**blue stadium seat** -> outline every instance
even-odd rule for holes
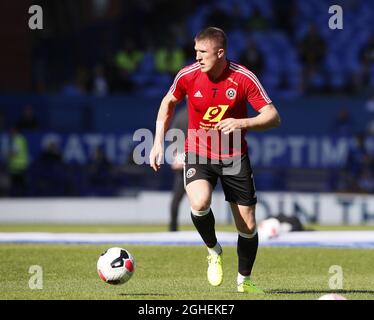
[[[280,83],[280,75],[276,73],[270,71],[261,76],[261,81],[266,89],[267,87],[267,90],[271,90],[278,87]]]
[[[138,70],[139,73],[150,74],[154,72],[154,56],[153,52],[149,51],[147,51],[144,55],[141,63]]]
[[[320,72],[316,72],[313,76],[311,80],[312,85],[314,88],[321,89],[327,84],[327,82],[324,75]]]
[[[374,87],[374,64],[371,68],[370,73],[370,86],[373,87]]]
[[[206,16],[210,13],[210,9],[209,5],[201,5],[203,6],[199,6],[198,10],[192,15],[188,18],[187,22],[188,26],[188,30],[190,31],[190,36],[193,37],[202,29],[205,28],[204,23]]]
[[[359,70],[360,66],[359,60],[358,57],[358,52],[351,52],[347,54],[346,60],[344,66],[346,71],[351,74]]]
[[[334,54],[329,53],[326,58],[325,63],[326,71],[328,72],[332,72],[337,71],[341,69],[341,64],[339,60]]]
[[[329,75],[330,77],[330,83],[333,89],[342,89],[346,83],[346,77],[344,73],[345,72],[341,72],[335,71],[337,72],[334,72]]]
[[[245,49],[247,41],[250,37],[247,33],[244,32],[239,30],[234,30],[236,31],[231,31],[227,32],[227,36],[229,40],[229,42],[228,49],[233,48],[234,51],[239,54]]]
[[[265,17],[267,18],[271,18],[273,13],[271,1],[267,0],[253,0],[252,2],[254,7],[260,10],[261,14]]]

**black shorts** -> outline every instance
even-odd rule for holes
[[[249,158],[247,154],[228,160],[221,161],[203,158],[192,153],[186,153],[185,156],[184,177],[186,186],[193,181],[201,179],[206,180],[211,184],[214,190],[217,183],[218,177],[220,178],[226,201],[240,205],[247,206],[253,205],[257,203],[256,192],[254,183],[253,174]]]

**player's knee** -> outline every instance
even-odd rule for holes
[[[190,203],[190,205],[193,210],[200,211],[204,211],[210,208],[211,202],[210,197],[203,194],[195,194],[191,197],[189,197]]]
[[[191,208],[196,211],[205,211],[209,209],[210,207],[210,202],[208,201],[201,201],[199,202],[191,202]]]
[[[190,204],[191,208],[197,211],[204,211],[210,208],[211,202],[209,198],[207,197],[195,195],[191,200],[190,198]]]
[[[255,235],[257,231],[257,228],[256,223],[252,223],[248,225],[247,223],[247,227],[248,233],[250,235]]]
[[[240,228],[238,228],[238,233],[244,237],[249,238],[250,238],[256,235],[257,229],[256,223],[254,222],[248,222]]]

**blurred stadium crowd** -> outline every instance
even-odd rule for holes
[[[273,99],[292,99],[311,96],[347,95],[367,98],[367,112],[374,112],[374,23],[374,2],[361,0],[330,1],[264,0],[177,1],[157,0],[97,0],[87,1],[65,0],[40,0],[35,2],[43,7],[45,29],[32,34],[32,48],[31,93],[43,96],[52,94],[63,97],[80,97],[85,96],[108,97],[117,95],[154,97],[156,109],[159,97],[167,91],[179,69],[194,61],[193,38],[198,31],[207,26],[220,26],[228,34],[228,58],[246,66],[256,74]],[[139,184],[139,176],[130,159],[120,165],[111,163],[102,148],[97,148],[85,165],[65,163],[58,145],[49,143],[35,159],[29,157],[27,134],[55,129],[43,120],[42,111],[25,102],[17,120],[6,113],[8,109],[0,105],[0,132],[10,134],[10,152],[0,158],[0,196],[63,196],[118,195],[126,186]],[[350,135],[356,139],[339,174],[329,177],[335,180],[328,191],[374,192],[374,158],[364,143],[367,137],[374,135],[374,121],[364,125],[353,125],[350,114],[355,112],[347,107],[331,119],[336,134]],[[335,3],[344,8],[344,30],[332,30],[328,28],[328,7]],[[170,188],[171,173],[167,170],[164,177],[165,184],[157,188]],[[146,181],[150,177],[142,172],[141,180]],[[91,126],[90,131],[98,130]]]
[[[38,92],[58,92],[68,95],[78,95],[90,93],[98,95],[138,92],[144,95],[159,95],[160,91],[164,92],[180,68],[194,61],[193,40],[195,34],[204,27],[213,25],[222,27],[227,33],[229,41],[228,57],[245,65],[261,78],[264,85],[273,95],[289,97],[317,93],[360,93],[370,90],[374,85],[374,32],[373,25],[374,5],[373,1],[353,0],[338,1],[256,0],[224,0],[216,1],[194,0],[188,1],[144,0],[104,1],[52,1],[41,1],[46,17],[47,30],[41,33],[34,45],[33,58],[34,85]],[[344,32],[328,29],[328,7],[333,4],[341,4],[344,8]]]

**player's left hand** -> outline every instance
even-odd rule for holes
[[[225,118],[227,119],[222,120],[216,124],[214,128],[217,130],[223,130],[221,131],[225,134],[229,134],[235,130],[238,129],[243,129],[243,123],[242,119],[229,118]]]

